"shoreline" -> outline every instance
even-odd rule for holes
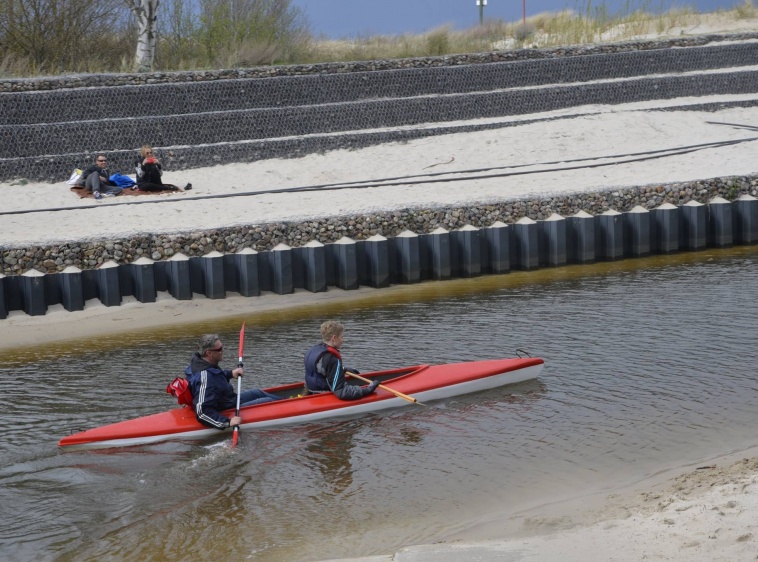
[[[140,303],[134,296],[123,297],[121,305],[107,307],[96,298],[85,301],[84,310],[68,312],[61,304],[50,306],[44,315],[31,316],[20,310],[9,312],[7,318],[0,320],[0,327],[7,328],[0,343],[0,348],[9,360],[16,361],[32,352],[47,353],[44,349],[75,347],[82,341],[95,341],[103,348],[125,344],[124,335],[155,340],[182,335],[197,335],[201,330],[218,331],[218,325],[231,329],[233,324],[245,319],[249,325],[265,325],[269,323],[286,321],[288,317],[325,317],[358,306],[382,306],[405,302],[422,302],[439,298],[547,283],[618,272],[660,267],[665,264],[679,265],[719,259],[723,256],[747,256],[755,254],[755,245],[739,245],[725,248],[712,247],[697,251],[684,251],[673,254],[654,254],[646,257],[549,267],[435,281],[431,280],[410,284],[395,284],[380,289],[367,286],[346,290],[331,286],[324,292],[313,292],[299,288],[292,293],[282,295],[266,291],[257,296],[248,297],[229,291],[223,299],[210,299],[201,294],[194,294],[191,300],[175,300],[169,292],[159,291],[155,303]]]
[[[327,292],[312,293],[300,288],[294,294],[280,295],[269,293],[254,297],[245,297],[233,293],[222,299],[209,299],[201,295],[194,295],[191,301],[176,300],[167,293],[159,293],[155,303],[141,303],[133,297],[124,297],[121,306],[107,307],[96,300],[87,301],[83,311],[68,312],[60,305],[51,306],[44,316],[30,316],[22,311],[12,311],[5,320],[0,320],[0,326],[9,327],[8,332],[0,343],[0,350],[12,353],[12,349],[73,343],[81,339],[106,341],[113,336],[137,332],[142,334],[164,332],[169,328],[174,336],[178,331],[193,331],[196,326],[212,323],[228,323],[243,317],[273,315],[327,305],[341,305],[373,297],[376,289],[365,287],[350,292],[330,287]]]
[[[670,560],[718,560],[729,561],[745,559],[755,548],[755,511],[758,507],[758,445],[741,451],[734,452],[686,466],[669,469],[602,497],[592,498],[578,498],[553,506],[546,506],[509,518],[511,524],[520,525],[522,533],[516,532],[514,539],[502,542],[513,550],[526,549],[544,559],[554,559],[562,553],[566,553],[565,561],[593,558],[607,560],[638,560],[656,558]],[[460,541],[483,540],[485,528],[475,528],[463,533]],[[646,539],[651,536],[657,537],[654,543]],[[594,507],[582,508],[587,501]],[[548,535],[541,534],[545,529],[550,531]]]
[[[758,445],[748,448],[683,466],[669,468],[622,488],[538,506],[512,514],[491,514],[464,530],[435,543],[409,546],[392,554],[353,558],[334,559],[327,562],[452,562],[463,559],[472,559],[482,562],[554,560],[565,562],[584,562],[589,559],[610,562],[636,562],[640,560],[666,560],[676,562],[703,560],[730,562],[755,559],[757,532],[754,514],[758,508]]]

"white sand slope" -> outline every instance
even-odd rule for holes
[[[201,228],[286,221],[396,209],[507,200],[526,196],[597,190],[610,187],[633,186],[749,174],[758,171],[754,156],[758,142],[751,141],[729,146],[707,147],[684,153],[681,148],[734,140],[758,139],[758,130],[711,123],[718,122],[758,127],[758,107],[724,109],[720,111],[655,111],[662,106],[758,99],[758,95],[716,96],[614,106],[590,106],[516,118],[504,118],[498,122],[518,124],[493,130],[444,135],[353,150],[341,150],[294,159],[280,159],[166,173],[167,181],[180,185],[191,181],[194,190],[178,194],[161,194],[148,198],[163,204],[130,204],[147,198],[79,199],[64,182],[70,171],[61,170],[61,184],[0,185],[4,198],[3,212],[75,207],[88,209],[0,215],[0,239],[6,247],[120,237],[133,234],[186,232]],[[202,196],[250,193],[288,188],[450,172],[433,179],[453,179],[457,181],[394,186],[255,195],[198,200]],[[509,173],[506,177],[483,178],[479,176]],[[545,119],[538,122],[520,124],[528,119]]]

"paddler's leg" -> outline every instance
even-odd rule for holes
[[[254,404],[258,404],[282,399],[282,397],[269,393],[259,389],[250,389],[242,392],[240,395],[240,406],[246,406]]]

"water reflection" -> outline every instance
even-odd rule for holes
[[[347,490],[353,483],[353,469],[351,463],[351,452],[355,446],[353,439],[355,431],[351,428],[351,424],[342,422],[334,426],[326,426],[307,431],[308,443],[304,451],[304,462],[317,470],[320,474],[319,481],[325,492],[338,496]]]
[[[73,428],[86,428],[163,410],[174,405],[164,386],[184,367],[204,326],[186,327],[156,338],[144,333],[101,348],[94,344],[15,353],[2,368],[7,415],[0,420],[0,546],[6,560],[182,559],[188,551],[203,556],[292,561],[376,554],[452,535],[487,513],[561,499],[583,491],[611,490],[664,468],[755,444],[754,428],[758,420],[758,386],[752,361],[757,335],[758,247],[578,268],[569,268],[418,286],[320,310],[248,317],[250,357],[246,385],[269,386],[302,377],[302,352],[313,343],[324,315],[339,317],[347,326],[346,359],[362,371],[428,362],[462,361],[514,355],[519,346],[547,360],[541,380],[355,419],[242,434],[238,449],[230,450],[225,433],[206,443],[175,443],[101,451],[57,452],[55,442]],[[240,321],[233,319],[211,328],[227,340],[236,340]]]

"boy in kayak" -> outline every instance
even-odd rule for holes
[[[204,425],[220,429],[231,427],[241,424],[241,418],[237,416],[229,418],[220,411],[237,407],[237,396],[231,383],[231,379],[243,375],[243,367],[232,370],[221,369],[218,364],[223,359],[223,345],[217,334],[206,334],[201,337],[198,349],[193,355],[189,366],[184,371],[190,385],[196,417]],[[240,406],[253,405],[280,399],[282,398],[259,389],[250,389],[240,393]]]
[[[373,381],[368,387],[363,387],[346,384],[345,374],[350,371],[358,373],[355,369],[345,369],[339,350],[344,341],[344,326],[336,321],[326,321],[320,327],[322,342],[310,348],[305,356],[305,386],[308,393],[326,392],[330,391],[338,398],[342,400],[356,400],[373,393],[380,381]]]

